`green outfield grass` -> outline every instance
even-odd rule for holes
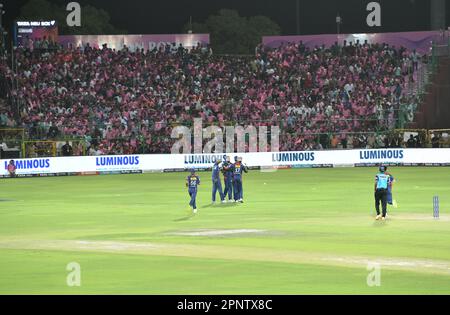
[[[198,197],[199,214],[193,216],[189,213],[187,192],[183,182],[187,173],[166,173],[77,177],[0,179],[0,294],[32,293],[91,294],[305,294],[314,293],[337,294],[423,294],[450,293],[450,168],[391,167],[390,171],[397,178],[393,193],[399,208],[389,208],[389,218],[386,222],[374,221],[373,183],[377,168],[296,169],[271,172],[252,171],[244,177],[244,204],[211,205],[211,173],[200,173],[202,183]],[[66,265],[76,261],[81,267],[81,287],[71,287],[66,284]],[[368,263],[380,263],[381,287],[371,287],[367,285]],[[440,195],[441,220],[433,220],[432,195]]]

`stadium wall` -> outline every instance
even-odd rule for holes
[[[157,34],[155,35],[69,35],[59,36],[58,39],[59,44],[66,48],[71,47],[84,47],[88,42],[90,46],[96,48],[100,48],[106,43],[108,48],[117,49],[122,49],[126,45],[131,51],[135,51],[137,49],[150,49],[150,50],[163,44],[169,44],[176,43],[177,47],[181,43],[185,48],[190,49],[194,47],[199,43],[203,45],[208,44],[210,41],[209,34]]]
[[[138,155],[104,156],[60,157],[37,158],[16,160],[17,176],[45,176],[68,175],[85,175],[108,174],[181,171],[194,168],[202,170],[210,168],[213,162],[218,158],[224,159],[227,154],[161,154],[159,155]],[[229,156],[242,156],[245,164],[252,168],[294,168],[317,167],[345,167],[372,166],[380,164],[411,166],[450,166],[450,148],[440,149],[371,149],[289,152],[230,153]],[[0,177],[9,176],[6,169],[9,160],[0,160]]]

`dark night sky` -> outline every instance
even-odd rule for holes
[[[223,8],[237,9],[242,16],[265,15],[271,18],[281,26],[283,35],[296,34],[296,0],[165,0],[161,1],[141,0],[79,0],[80,5],[91,4],[98,8],[102,8],[110,13],[112,22],[117,28],[127,30],[129,34],[179,33],[191,14],[194,21],[203,22],[207,16]],[[371,0],[300,0],[300,34],[336,33],[335,15],[339,12],[344,22],[340,29],[342,33],[428,30],[430,25],[430,0],[378,0],[382,8],[382,28],[368,28],[365,22],[367,14],[365,7]],[[6,13],[3,24],[9,28],[19,12],[20,7],[29,0],[0,0],[4,5]],[[446,0],[447,24],[450,24],[450,0]],[[51,0],[56,3],[67,4],[71,0]]]

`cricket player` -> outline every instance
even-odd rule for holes
[[[14,160],[10,160],[10,161],[7,167],[7,170],[10,176],[11,177],[15,177],[16,175],[16,169],[15,162]]]
[[[212,168],[212,203],[214,204],[216,200],[216,192],[218,191],[220,196],[221,202],[224,203],[225,198],[223,193],[221,181],[220,176],[221,169],[220,167],[221,159],[217,159],[214,164]]]
[[[246,167],[242,164],[242,158],[237,156],[236,161],[233,165],[232,170],[233,170],[234,192],[234,196],[235,202],[238,202],[243,203],[242,186],[242,180],[243,172],[247,173],[248,171]]]
[[[194,214],[197,213],[196,199],[198,187],[200,184],[200,180],[199,176],[196,175],[195,170],[196,169],[191,169],[191,174],[187,177],[186,182],[186,187],[188,187],[188,192],[190,196],[190,200],[189,204]]]
[[[228,193],[228,201],[231,202],[233,198],[233,173],[232,168],[231,157],[227,155],[226,160],[223,164],[222,169],[224,177],[224,184],[225,188],[224,193],[224,197],[226,197]]]
[[[246,174],[248,172],[248,168],[246,164],[244,162],[243,164],[243,159],[244,158],[240,157],[241,164],[243,165],[243,170]],[[241,198],[243,202],[243,186],[242,184],[241,191]]]
[[[397,208],[397,203],[394,198],[393,200],[392,190],[393,184],[395,180],[395,179],[391,173],[387,172],[386,173],[388,176],[389,174],[389,182],[387,196],[387,202],[389,205],[393,205],[394,208]],[[385,166],[386,172],[387,170],[387,166]]]
[[[390,175],[386,173],[386,166],[379,166],[379,173],[375,177],[375,184],[374,188],[375,192],[375,206],[377,214],[376,220],[385,220],[387,212],[387,195]],[[380,201],[382,205],[382,213],[380,216]]]

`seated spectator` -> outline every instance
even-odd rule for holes
[[[58,136],[59,132],[58,128],[56,127],[54,122],[52,122],[51,125],[50,129],[49,127],[48,138],[53,139],[54,139]]]
[[[435,148],[440,148],[440,135],[438,134],[434,134],[434,136],[432,138],[432,147]]]
[[[61,150],[62,156],[72,156],[73,154],[73,149],[71,145],[70,145],[68,141],[66,141],[66,143],[62,146]]]
[[[413,135],[411,134],[408,140],[407,141],[406,146],[407,144],[407,148],[415,148],[416,146],[416,141]]]
[[[14,160],[10,160],[10,161],[7,167],[8,172],[10,177],[16,177],[16,167],[15,162]]]

